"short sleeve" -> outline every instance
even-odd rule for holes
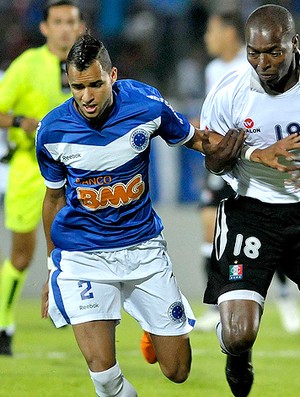
[[[176,112],[168,102],[163,99],[162,99],[161,123],[159,128],[157,132],[166,142],[169,146],[173,146],[182,145],[188,141],[193,137],[194,133],[194,128],[184,116],[178,112]]]
[[[213,130],[223,135],[225,135],[229,129],[234,127],[233,115],[234,97],[234,93],[238,75],[236,70],[229,73],[214,86],[207,96],[203,104],[200,117],[200,128]]]
[[[59,161],[55,160],[52,155],[47,149],[46,140],[47,132],[46,128],[39,127],[37,132],[36,141],[36,153],[40,171],[45,180],[46,186],[53,189],[60,188],[65,185],[66,181],[66,172],[64,164]]]

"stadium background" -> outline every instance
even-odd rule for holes
[[[202,0],[80,0],[90,31],[103,41],[110,51],[114,65],[118,66],[119,78],[131,78],[143,81],[157,87],[174,108],[191,118],[198,117],[204,97],[204,69],[209,60],[203,42],[203,36],[208,15],[216,9],[240,9],[245,17],[256,7],[270,2],[255,0]],[[203,160],[202,155],[183,148],[168,148],[166,144],[158,138],[153,141],[151,164],[151,190],[154,204],[165,224],[165,233],[178,280],[184,293],[191,298],[201,299],[204,285],[201,275],[200,243],[202,238],[200,222],[197,206],[202,186]],[[27,48],[43,44],[44,40],[38,29],[38,24],[41,18],[41,11],[44,0],[0,0],[0,69],[5,70],[12,60]],[[40,228],[38,246],[24,291],[24,297],[39,297],[43,281],[46,276],[46,251],[42,228]],[[1,206],[0,217],[0,260],[8,254],[10,245],[10,236],[3,226],[3,209]],[[295,16],[296,22],[300,26],[300,0],[284,0],[272,2],[287,7]]]

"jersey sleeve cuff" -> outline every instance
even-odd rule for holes
[[[190,124],[190,130],[188,135],[184,139],[179,142],[175,144],[172,144],[168,143],[168,146],[173,147],[184,145],[185,143],[192,139],[193,135],[194,137],[195,130],[194,126]]]
[[[66,182],[66,179],[63,180],[58,182],[54,182],[46,180],[45,181],[45,185],[49,188],[54,189],[58,189],[64,186]]]

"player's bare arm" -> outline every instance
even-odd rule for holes
[[[224,137],[214,131],[204,131],[196,128],[194,136],[186,145],[187,147],[201,152],[205,154],[205,159],[206,167],[211,171],[215,173],[220,173],[228,171],[232,168],[239,157],[245,140],[245,131],[241,129],[230,129]]]
[[[185,145],[206,155],[205,162],[206,168],[214,173],[220,174],[230,171],[236,162],[237,158],[241,156],[241,151],[246,152],[249,147],[244,145],[245,135],[245,131],[241,129],[230,129],[224,137],[214,131],[206,131],[195,129],[194,137]],[[291,161],[294,160],[293,150],[300,149],[300,136],[296,133],[276,142],[267,148],[263,149],[255,149],[250,156],[250,160],[278,170],[284,172],[294,171],[300,169],[300,166],[296,165]],[[282,158],[292,163],[281,163]]]
[[[51,226],[54,219],[59,210],[64,207],[66,203],[65,194],[65,188],[64,187],[57,189],[53,189],[47,188],[43,204],[42,216],[43,218],[43,224],[45,232],[47,245],[47,251],[48,257],[54,248],[51,238],[50,233]]]
[[[255,149],[251,154],[249,159],[253,162],[257,162],[269,167],[274,168],[282,172],[294,171],[300,169],[300,165],[298,166],[292,162],[295,158],[292,151],[300,148],[300,135],[297,133],[290,135],[287,137],[278,141],[272,145],[267,148],[263,149]],[[283,158],[288,161],[291,161],[291,164],[283,163],[279,160]]]
[[[66,202],[65,197],[65,188],[63,187],[59,189],[53,189],[47,188],[43,204],[43,222],[45,234],[47,245],[48,258],[54,248],[51,238],[50,233],[51,226],[54,219],[58,211],[65,206]],[[48,277],[44,285],[42,293],[41,312],[42,318],[48,317],[48,294],[49,290],[48,287],[49,271],[48,273]]]
[[[4,113],[0,113],[0,128],[4,128],[17,127],[21,128],[28,134],[34,133],[38,125],[39,121],[35,118],[31,118],[23,116],[17,115],[18,116]]]

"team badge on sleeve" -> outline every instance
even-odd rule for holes
[[[150,138],[149,136],[149,132],[143,129],[139,128],[138,128],[131,133],[130,139],[130,143],[133,149],[138,152],[142,152],[143,151],[148,147]]]
[[[172,321],[180,323],[185,321],[186,319],[186,317],[184,307],[182,302],[178,301],[176,302],[175,302],[169,307],[168,312],[169,317]]]

